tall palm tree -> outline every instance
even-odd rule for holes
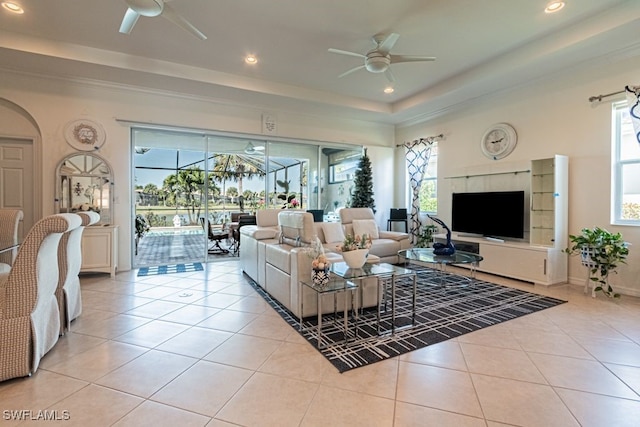
[[[196,223],[197,219],[200,215],[205,179],[204,171],[197,167],[191,167],[191,168],[180,170],[177,174],[173,174],[166,177],[162,185],[169,190],[170,200],[175,201],[177,207],[179,200],[184,202],[185,207],[186,206],[190,224]]]
[[[215,178],[213,178],[219,182],[227,180],[231,180],[238,183],[238,194],[243,194],[243,179],[245,178],[249,179],[253,177],[259,177],[261,178],[265,176],[265,172],[255,164],[251,163],[249,159],[245,156],[221,154],[217,154],[213,156],[214,164],[212,170]]]
[[[154,184],[153,183],[149,183],[144,186],[142,193],[147,196],[146,201],[149,203],[153,202],[154,206],[158,204],[158,199],[159,191],[158,187]]]

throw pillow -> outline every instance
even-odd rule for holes
[[[362,220],[353,220],[352,223],[355,236],[356,235],[361,235],[365,234],[373,239],[379,239],[379,233],[377,225],[374,219],[364,219]]]
[[[322,228],[325,238],[326,243],[342,243],[344,239],[344,232],[341,223],[330,223],[326,222],[322,224]]]

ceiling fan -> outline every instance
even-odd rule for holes
[[[265,147],[260,145],[256,146],[253,145],[251,141],[250,140],[244,150],[245,154],[260,154],[264,151]]]
[[[399,38],[399,34],[395,33],[388,34],[390,35],[378,34],[372,37],[373,41],[377,46],[365,54],[330,48],[328,52],[364,58],[364,65],[353,68],[345,72],[338,76],[340,78],[359,70],[364,69],[372,73],[384,73],[390,83],[395,83],[395,78],[390,67],[391,64],[407,62],[414,62],[435,61],[435,57],[408,55],[393,55],[389,53]]]
[[[194,26],[179,14],[164,0],[123,0],[128,7],[121,24],[119,32],[129,35],[140,16],[151,17],[161,16],[179,26],[196,37],[203,40],[208,38]]]

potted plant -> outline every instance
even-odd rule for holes
[[[600,227],[591,228],[582,228],[580,235],[570,235],[569,239],[571,243],[570,247],[565,249],[564,252],[573,255],[581,254],[581,263],[589,269],[589,280],[585,289],[586,293],[589,282],[593,285],[592,296],[596,297],[594,292],[601,291],[608,297],[618,298],[621,296],[614,292],[608,281],[610,273],[616,273],[616,269],[620,264],[624,264],[628,254],[628,243],[623,240],[620,233],[612,233]]]
[[[430,225],[425,225],[421,227],[418,237],[417,242],[415,246],[419,248],[430,248],[434,240],[434,236],[438,230],[437,226],[432,224],[428,224]]]
[[[137,214],[135,220],[135,253],[137,256],[138,245],[139,241],[150,228],[149,224],[146,220],[141,214]]]

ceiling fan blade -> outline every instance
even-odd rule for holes
[[[162,16],[198,38],[202,40],[206,40],[207,38],[205,35],[189,22],[175,11],[169,4],[165,3],[161,16]]]
[[[140,16],[140,14],[130,8],[128,8],[123,18],[119,32],[125,34],[130,34],[134,26],[138,20]]]
[[[351,56],[362,58],[366,58],[366,56],[365,55],[353,52],[336,49],[330,48],[328,50],[329,52],[339,54]]]
[[[395,33],[391,33],[383,40],[379,44],[377,49],[381,52],[388,54],[391,50],[397,41],[399,37],[399,34]]]
[[[410,55],[390,55],[390,59],[391,63],[414,62],[436,61],[435,57],[420,56]]]
[[[390,66],[389,68],[386,69],[384,73],[388,80],[391,84],[395,83],[396,81],[395,77],[391,70]]]
[[[362,65],[349,70],[345,72],[338,76],[338,78],[341,78],[352,73],[361,69],[364,69],[365,67],[366,66]]]

